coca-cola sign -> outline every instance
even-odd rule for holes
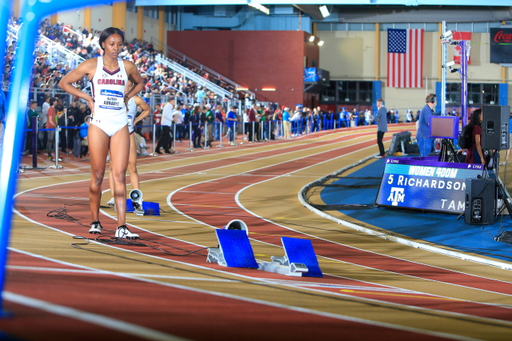
[[[512,28],[491,28],[490,37],[490,63],[512,63]]]
[[[502,28],[494,35],[493,40],[493,42],[498,43],[511,43],[512,41],[512,33],[505,33]]]

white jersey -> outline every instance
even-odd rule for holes
[[[137,110],[137,106],[135,102],[134,97],[131,97],[128,103],[128,109],[127,113],[128,121],[128,129],[130,134],[133,133],[134,129],[134,121],[136,116]]]
[[[94,101],[95,101],[93,118],[100,120],[104,119],[117,121],[119,118],[119,124],[124,119],[125,125],[127,120],[126,109],[124,102],[124,93],[128,78],[122,59],[118,58],[118,63],[119,67],[115,70],[111,71],[104,67],[103,61],[103,57],[98,57],[96,71],[92,80],[92,90]]]

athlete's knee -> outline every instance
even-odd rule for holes
[[[117,171],[112,173],[113,175],[114,182],[119,183],[125,183],[125,172],[123,171],[121,172]]]
[[[103,181],[104,175],[104,173],[100,171],[92,171],[91,176],[91,184],[97,186],[101,185]]]
[[[130,166],[129,164],[128,169],[131,175],[132,174],[137,174],[137,168],[135,164],[131,165]]]

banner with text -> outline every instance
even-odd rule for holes
[[[376,200],[376,206],[382,206],[437,211],[456,214],[464,212],[465,204],[466,178],[476,178],[483,173],[483,166],[475,164],[453,163],[439,162],[421,158],[388,158],[379,190]]]

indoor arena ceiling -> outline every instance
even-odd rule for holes
[[[338,20],[332,18],[328,21],[351,22],[402,22],[403,20],[429,22],[435,22],[441,20],[450,21],[454,16],[463,21],[500,21],[512,19],[512,13],[511,0],[467,0],[463,1],[457,0],[343,0],[334,1],[324,0],[319,1],[307,0],[296,0],[292,1],[284,0],[262,1],[252,0],[136,0],[136,6],[196,6],[219,5],[248,5],[260,4],[264,6],[273,5],[292,5],[315,20],[321,21],[327,17],[320,12],[320,6],[336,14]],[[371,12],[364,6],[372,6]]]
[[[168,6],[185,5],[247,5],[250,3],[268,5],[356,5],[386,5],[423,6],[427,5],[440,6],[457,6],[461,5],[468,6],[511,6],[511,0],[489,0],[485,1],[479,0],[396,0],[339,0],[335,1],[325,0],[320,1],[306,0],[296,0],[292,1],[284,0],[262,1],[248,0],[136,0],[136,6],[151,6],[164,5]]]

